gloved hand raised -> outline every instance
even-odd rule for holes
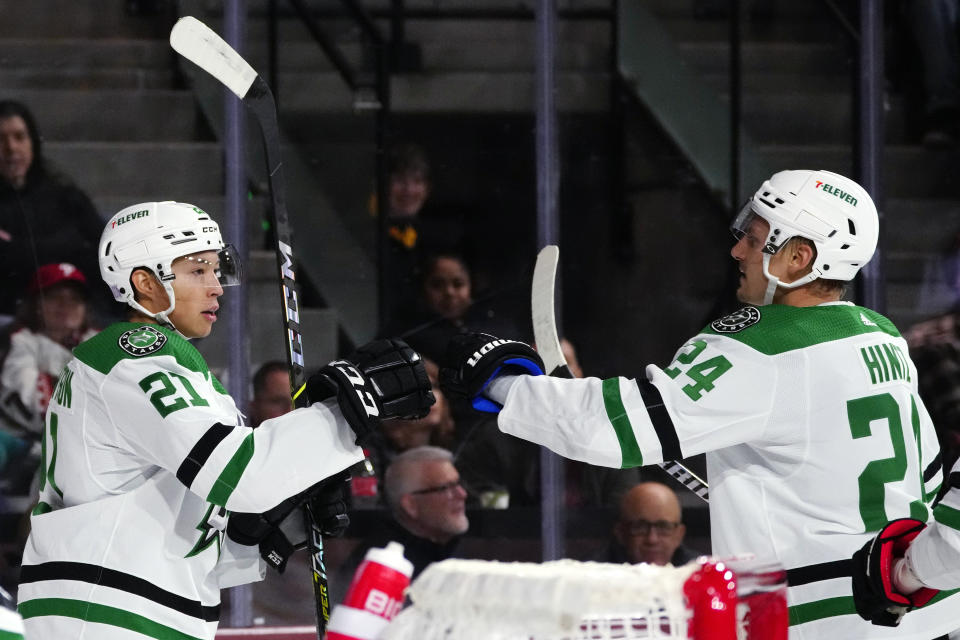
[[[306,391],[311,404],[335,396],[342,414],[357,436],[356,443],[360,446],[377,429],[380,420],[395,418],[415,419],[424,417],[435,402],[430,381],[419,354],[400,339],[382,339],[366,344],[345,359],[331,362],[307,381]]]
[[[908,595],[897,592],[894,585],[894,561],[903,556],[910,543],[926,526],[922,521],[908,518],[891,521],[872,539],[853,555],[852,577],[854,602],[857,612],[863,619],[871,621],[874,625],[895,627],[899,625],[901,618],[912,609],[924,605],[937,594],[937,590],[924,587]]]
[[[493,379],[500,375],[515,375],[519,374],[544,375],[543,361],[533,348],[522,342],[503,339],[484,333],[466,333],[454,337],[448,345],[447,360],[450,366],[440,370],[440,382],[442,389],[451,397],[460,397],[470,399],[473,407],[481,411],[496,413],[503,407],[483,396],[482,392]]]

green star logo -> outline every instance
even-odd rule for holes
[[[124,332],[120,337],[118,343],[121,349],[134,356],[138,357],[151,354],[161,349],[167,341],[167,337],[157,329],[147,325]]]

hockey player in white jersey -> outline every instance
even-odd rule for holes
[[[332,362],[308,380],[306,392],[313,404],[267,421],[252,430],[188,339],[207,336],[216,320],[222,287],[239,281],[239,262],[230,245],[224,246],[217,224],[203,210],[178,202],[153,202],[128,207],[109,219],[99,246],[100,273],[117,300],[130,306],[130,322],[116,323],[77,347],[59,378],[46,418],[39,502],[32,515],[19,586],[19,607],[29,639],[85,640],[214,639],[219,613],[219,589],[262,579],[264,567],[257,544],[273,535],[258,513],[276,514],[277,504],[291,509],[308,496],[325,516],[318,525],[330,533],[342,526],[342,505],[322,482],[364,458],[356,441],[376,427],[378,418],[424,415],[434,400],[419,356],[400,341],[378,341],[359,350],[351,359]]]
[[[721,557],[747,553],[779,562],[787,569],[791,639],[888,638],[931,640],[960,626],[960,600],[941,596],[906,617],[898,630],[874,626],[857,616],[851,591],[851,555],[893,518],[913,517],[926,521],[942,478],[938,443],[929,416],[917,394],[916,370],[896,326],[877,312],[842,301],[844,287],[872,257],[878,240],[878,216],[871,198],[857,183],[829,171],[783,171],[766,180],[732,223],[736,241],[730,252],[740,270],[738,297],[747,306],[710,324],[678,350],[674,360],[665,369],[651,364],[638,378],[564,379],[524,374],[537,373],[539,358],[525,345],[476,334],[453,340],[449,362],[457,364],[441,373],[445,391],[498,407],[500,430],[546,446],[565,457],[611,467],[631,467],[707,453],[713,553]]]

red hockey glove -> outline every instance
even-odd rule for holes
[[[871,540],[853,555],[852,577],[854,602],[858,614],[875,625],[895,627],[906,613],[915,608],[924,605],[938,593],[936,589],[923,588],[909,595],[898,593],[893,587],[893,575],[894,561],[904,555],[910,543],[926,526],[922,521],[908,518],[891,521]]]

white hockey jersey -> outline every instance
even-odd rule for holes
[[[941,594],[939,601],[909,615],[898,630],[875,627],[857,616],[853,604],[849,558],[890,519],[909,516],[926,520],[943,476],[937,438],[928,415],[917,394],[916,371],[903,340],[891,322],[880,314],[846,302],[802,308],[777,305],[745,308],[710,325],[681,348],[668,368],[649,365],[643,379],[573,380],[519,375],[510,386],[498,421],[502,431],[543,444],[565,457],[613,467],[638,466],[707,452],[713,554],[722,557],[745,553],[780,562],[788,571],[791,639],[886,638],[928,640],[960,627],[960,598]]]
[[[78,346],[57,383],[46,419],[39,503],[31,518],[32,530],[25,549],[19,591],[19,606],[28,638],[120,640],[142,639],[213,640],[219,616],[219,589],[261,579],[264,573],[257,548],[238,545],[224,535],[230,511],[260,512],[363,459],[349,426],[332,404],[317,404],[262,423],[256,430],[244,426],[241,414],[194,347],[174,332],[158,326],[118,323]]]
[[[933,521],[911,544],[907,552],[911,568],[915,574],[925,585],[939,589],[955,589],[960,587],[960,460],[954,466],[948,478],[949,489],[933,510]]]

